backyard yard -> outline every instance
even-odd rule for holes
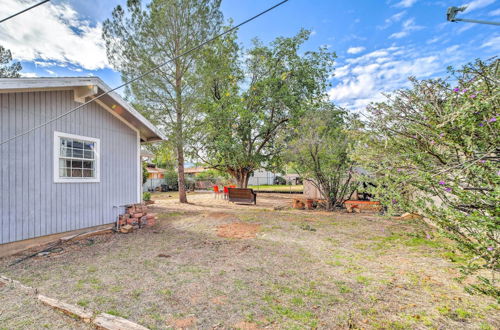
[[[285,192],[283,193],[297,192],[299,193],[303,191],[303,185],[251,185],[247,188],[250,188],[258,192]]]
[[[424,224],[369,214],[330,213],[322,211],[303,211],[290,209],[292,194],[259,194],[256,205],[235,205],[213,197],[209,192],[188,194],[189,204],[180,204],[174,193],[157,193],[152,196],[156,202],[151,209],[158,214],[159,221],[154,227],[142,229],[130,234],[112,234],[97,236],[67,244],[59,252],[26,260],[13,266],[8,266],[20,256],[0,259],[0,274],[37,288],[42,294],[97,311],[121,316],[152,329],[179,328],[249,329],[270,328],[305,329],[361,328],[366,329],[386,328],[498,329],[500,325],[499,305],[491,298],[468,295],[454,279],[460,275],[457,268],[461,261],[450,253],[451,244]],[[77,328],[75,320],[49,310],[24,294],[6,285],[0,288],[0,329]]]

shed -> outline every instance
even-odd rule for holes
[[[94,97],[111,90],[102,80],[96,77],[78,77],[58,78],[0,78],[0,144],[15,136],[19,137],[0,145],[0,244],[7,243],[103,225],[115,222],[124,205],[140,202],[142,194],[142,170],[140,157],[141,143],[158,141],[165,138],[155,127],[114,91],[65,116],[69,111]],[[29,134],[17,136],[31,129]],[[42,125],[56,118],[47,125]]]

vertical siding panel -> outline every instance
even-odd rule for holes
[[[0,244],[8,241],[8,225],[10,218],[8,194],[4,189],[0,189],[0,213],[4,215],[0,217]],[[10,156],[8,152],[10,143],[0,146],[0,163],[0,184],[4,187],[8,187],[8,165]],[[9,115],[10,111],[8,108],[8,104],[7,99],[8,95],[4,94],[0,94],[0,122],[9,123]],[[0,129],[0,140],[3,141],[10,137],[11,133],[9,129],[7,127]]]
[[[10,183],[8,187],[7,192],[9,195],[9,214],[10,212],[9,221],[9,241],[13,241],[17,239],[16,230],[16,224],[18,220],[16,199],[18,187],[15,185],[17,174],[15,171],[17,165],[18,159],[18,154],[16,151],[18,144],[19,140],[14,140],[9,143],[9,153],[11,161],[8,168],[10,172],[9,179]],[[16,94],[9,94],[9,108],[10,118],[11,136],[17,135],[17,128],[19,124],[18,117],[16,114]]]
[[[45,174],[46,180],[44,180],[45,190],[45,210],[42,221],[43,235],[48,235],[50,232],[51,224],[53,220],[49,214],[51,207],[52,194],[53,176],[51,172],[50,173],[52,155],[53,151],[50,147],[52,145],[51,142],[52,123],[44,127],[45,132],[44,137],[44,145],[45,149],[44,156]],[[43,92],[43,97],[45,108],[45,121],[50,120],[51,118],[52,104],[51,106],[50,101],[49,92]]]
[[[25,177],[23,174],[24,156],[25,152],[24,147],[24,137],[21,137],[16,140],[16,157],[18,160],[14,169],[15,176],[19,179],[16,189],[16,197],[15,201],[16,205],[16,223],[15,234],[16,240],[23,239],[23,229],[25,208],[22,204],[24,199],[23,193],[24,191]],[[23,93],[16,93],[16,115],[20,124],[16,125],[19,134],[25,130],[25,121],[26,117],[24,112],[22,110],[22,101]],[[17,115],[18,110],[20,115]]]
[[[40,129],[33,131],[32,146],[30,175],[31,181],[33,185],[33,207],[31,211],[31,228],[32,232],[31,237],[39,236],[39,230],[38,223],[40,207],[39,205],[40,185],[40,161],[39,157],[40,151]],[[33,125],[35,126],[40,124],[40,113],[39,115],[40,107],[39,96],[40,92],[31,93],[33,97],[31,97],[34,115],[33,118]]]
[[[63,232],[70,230],[70,219],[71,219],[75,208],[71,207],[71,199],[75,199],[75,184],[71,183],[72,184],[60,184],[62,193],[61,200],[63,205],[62,209],[61,218],[61,227]],[[75,130],[76,123],[73,113],[62,118],[61,121],[64,125],[64,132],[68,132],[72,134],[78,133]],[[70,110],[68,106],[69,91],[61,91],[61,106],[59,114],[60,116]]]
[[[61,217],[61,213],[63,212],[62,208],[65,207],[61,201],[61,184],[54,184],[55,196],[52,206],[55,213],[54,219],[55,217],[55,228],[51,230],[54,232],[62,232]],[[61,92],[57,91],[54,96],[53,105],[55,111],[54,116],[55,117],[60,114],[61,107],[60,100],[61,96]],[[64,131],[63,125],[60,120],[56,121],[54,126],[57,127],[57,131]]]
[[[47,198],[46,191],[47,182],[48,178],[46,174],[47,163],[47,156],[48,150],[46,144],[46,137],[47,129],[48,128],[44,127],[39,130],[39,142],[40,146],[39,155],[39,164],[40,168],[39,172],[38,181],[40,182],[39,203],[40,211],[39,209],[38,224],[38,235],[44,235],[46,231],[44,225],[47,218],[45,214],[46,212],[46,202]],[[39,92],[40,114],[40,123],[47,122],[46,113],[45,92]]]
[[[16,218],[15,195],[14,197],[15,188],[14,184],[16,175],[15,171],[16,159],[16,139],[8,143],[9,157],[9,162],[8,167],[9,175],[8,173],[9,183],[8,188],[5,188],[6,192],[9,196],[9,222],[7,232],[7,236],[9,241],[15,240],[15,226]],[[8,94],[9,119],[8,128],[11,136],[13,136],[17,133],[16,128],[15,96],[15,94]]]
[[[30,206],[29,191],[29,172],[30,168],[29,159],[29,141],[31,133],[27,135],[25,135],[21,138],[22,142],[22,147],[21,151],[22,157],[22,175],[23,181],[22,198],[21,203],[24,204],[23,210],[22,225],[22,237],[29,237],[29,210]],[[23,132],[29,129],[30,119],[28,93],[22,93],[21,104],[22,109],[27,109],[27,111],[23,111]]]

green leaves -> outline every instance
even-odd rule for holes
[[[15,78],[20,77],[19,70],[20,72],[22,68],[20,63],[18,62],[11,63],[12,61],[12,55],[10,51],[11,50],[6,49],[2,46],[0,44],[0,78]]]
[[[235,32],[215,42],[212,48],[206,50],[203,54],[204,61],[198,68],[198,75],[203,93],[197,106],[202,112],[204,118],[197,136],[194,152],[203,161],[212,167],[232,174],[242,185],[246,185],[245,181],[254,170],[261,168],[272,170],[279,170],[282,164],[282,152],[290,136],[291,128],[299,122],[308,108],[313,107],[326,96],[327,77],[332,74],[334,54],[322,49],[301,56],[299,49],[309,36],[310,32],[302,29],[296,36],[289,38],[279,37],[268,46],[254,39],[253,47],[245,51],[238,46]]]
[[[411,79],[413,88],[392,93],[386,102],[370,105],[369,110],[372,115],[364,142],[366,146],[358,150],[359,161],[377,177],[378,187],[374,191],[390,210],[396,212],[417,212],[428,218],[444,230],[448,237],[456,241],[459,249],[471,256],[469,265],[463,271],[468,274],[489,270],[492,275],[489,281],[478,280],[482,283],[469,287],[474,291],[485,293],[500,292],[494,276],[498,277],[500,250],[500,230],[499,185],[500,181],[499,152],[500,139],[497,118],[500,105],[499,61],[493,60],[487,62],[478,61],[467,65],[460,70],[454,71],[453,85],[442,79],[422,81]],[[483,285],[490,285],[487,290]]]
[[[353,174],[353,163],[349,155],[353,145],[354,140],[350,138],[349,134],[354,118],[349,118],[348,113],[344,110],[337,108],[329,103],[324,103],[315,108],[309,109],[301,119],[300,123],[294,132],[293,138],[289,144],[288,160],[292,162],[295,170],[299,173],[302,178],[313,180],[313,184],[321,191],[328,201],[328,207],[341,206],[345,199],[349,198],[354,190]]]

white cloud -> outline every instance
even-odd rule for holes
[[[432,50],[424,47],[394,46],[377,50],[367,54],[345,60],[345,64],[338,68],[332,81],[333,85],[329,92],[329,96],[332,101],[339,105],[355,111],[362,111],[369,103],[381,101],[385,98],[384,93],[409,86],[408,76],[412,76],[422,79],[444,74],[447,66],[463,62],[465,56],[460,45],[453,45],[443,50]],[[492,45],[496,40],[490,40]]]
[[[500,16],[500,8],[497,9],[490,12],[489,13],[488,15],[491,16]]]
[[[357,47],[352,47],[348,48],[347,53],[350,54],[356,54],[361,52],[365,50],[365,47],[361,46]]]
[[[48,69],[44,70],[51,75],[55,75],[57,74],[53,71]]]
[[[500,51],[500,35],[496,36],[495,36],[484,42],[481,46],[481,48],[490,48],[495,51]]]
[[[482,8],[494,3],[497,0],[475,0],[473,1],[465,4],[462,6],[467,6],[467,8],[465,11],[465,12],[469,12],[474,10]]]
[[[51,66],[54,62],[58,65],[65,65],[69,63],[76,65],[88,70],[94,70],[109,67],[106,55],[104,42],[101,37],[102,25],[92,23],[79,17],[78,13],[67,3],[61,3],[55,4],[50,2],[22,14],[0,25],[0,39],[3,46],[11,50],[16,60],[31,61],[37,61],[37,65],[44,66]],[[36,2],[37,1],[3,0],[0,8],[0,17],[5,17],[15,12],[19,11]]]
[[[408,7],[414,6],[412,5],[418,1],[416,0],[403,0],[394,5],[396,6],[394,7],[410,8]]]
[[[20,73],[21,77],[31,78],[38,77],[37,73],[31,72],[22,72]]]
[[[384,21],[385,23],[385,24],[381,26],[377,26],[378,29],[385,29],[392,25],[394,23],[396,23],[400,21],[406,13],[406,11],[402,11],[400,12],[395,14],[391,16]]]
[[[402,29],[400,32],[394,33],[389,36],[390,39],[399,39],[404,37],[410,34],[410,32],[420,30],[424,28],[425,27],[417,25],[415,24],[415,20],[414,18],[410,18],[406,20],[405,20],[402,25]]]

